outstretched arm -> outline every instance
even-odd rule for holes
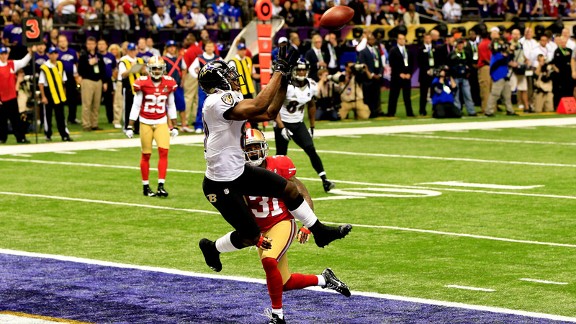
[[[229,120],[248,120],[246,119],[254,120],[261,115],[266,114],[271,107],[274,107],[273,102],[278,101],[277,97],[281,97],[282,102],[285,97],[287,82],[286,78],[282,74],[281,72],[275,72],[267,85],[262,92],[261,92],[253,99],[245,99],[239,103],[232,109],[227,112],[224,117]],[[281,106],[280,102],[280,107],[275,108],[276,115]],[[274,118],[269,118],[261,120],[269,120]]]

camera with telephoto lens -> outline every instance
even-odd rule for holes
[[[362,63],[356,63],[355,65],[354,63],[354,67],[353,65],[355,71],[359,72],[363,70],[364,70],[366,65]]]
[[[449,72],[450,70],[449,66],[445,65],[432,69],[427,72],[430,76],[435,77],[441,77],[441,72],[444,71],[445,73],[444,77],[445,77],[449,76]]]
[[[515,49],[511,49],[510,44],[504,40],[502,39],[498,39],[494,41],[493,40],[491,47],[493,53],[498,53],[496,52],[505,53],[513,52],[514,50]]]
[[[329,80],[336,83],[344,82],[345,80],[345,74],[340,72],[338,72],[333,75],[328,75],[327,78]]]

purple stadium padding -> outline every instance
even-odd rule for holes
[[[264,323],[268,320],[262,311],[270,305],[265,285],[231,280],[213,279],[107,266],[103,266],[49,259],[0,254],[0,311],[20,312],[45,316],[101,323]],[[285,292],[284,304],[285,316],[290,323],[536,323],[550,323],[554,321],[505,314],[360,296],[345,297],[337,294],[308,290]]]

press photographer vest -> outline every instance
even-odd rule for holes
[[[127,89],[130,88],[133,94],[135,94],[134,88],[133,85],[135,80],[140,78],[140,73],[131,74],[131,72],[126,80],[126,78],[123,78],[122,81],[123,87]],[[124,59],[120,61],[125,64],[127,72],[131,69],[133,62],[132,62],[127,59]],[[144,64],[144,60],[141,58],[136,58],[136,63],[139,64]]]
[[[252,94],[255,92],[254,86],[251,74],[252,72],[252,63],[250,57],[245,57],[241,60],[237,58],[233,58],[233,62],[235,63],[236,69],[240,75],[244,78],[244,83],[240,85],[241,91],[243,95]]]
[[[49,67],[44,63],[40,68],[44,73],[48,86],[49,91],[46,93],[48,98],[56,104],[56,105],[65,102],[67,100],[63,85],[62,75],[63,69],[63,65],[61,61],[57,61],[55,66]]]

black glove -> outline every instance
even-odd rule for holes
[[[292,67],[296,65],[299,57],[298,51],[294,49],[290,46],[280,46],[277,59],[273,65],[273,72],[279,71],[284,75],[288,75],[291,71]]]

